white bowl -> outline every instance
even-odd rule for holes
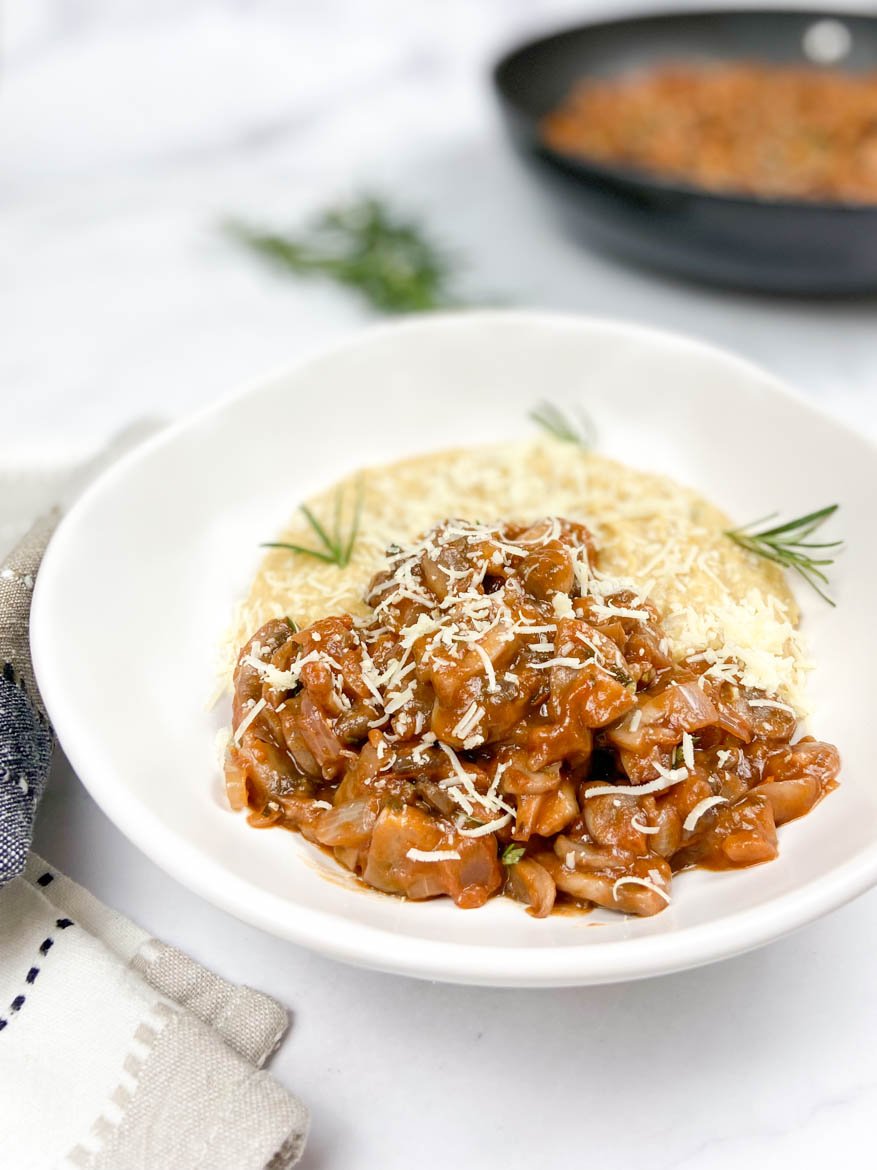
[[[372,329],[298,368],[266,379],[165,432],[115,466],[87,492],[61,525],[41,568],[34,598],[32,644],[39,683],[61,743],[93,797],[131,840],[178,880],[243,920],[339,959],[420,977],[496,985],[568,985],[634,979],[712,961],[765,943],[840,905],[877,881],[877,796],[869,737],[871,665],[877,658],[872,594],[877,562],[872,532],[877,469],[873,446],[801,401],[766,374],[737,358],[687,339],[613,322],[532,313],[478,312],[422,318]],[[564,915],[536,921],[513,902],[498,898],[479,911],[460,912],[447,899],[412,904],[359,888],[299,836],[279,830],[256,832],[226,806],[213,743],[229,707],[205,708],[214,683],[217,644],[260,556],[258,543],[273,534],[302,498],[355,467],[423,450],[526,434],[528,409],[545,396],[560,404],[583,403],[597,424],[602,452],[692,484],[742,522],[775,509],[790,517],[835,501],[842,505],[836,526],[849,542],[833,572],[834,610],[805,588],[797,590],[816,667],[812,680],[813,732],[841,746],[843,784],[808,817],[780,829],[781,857],[773,864],[737,872],[683,874],[675,880],[673,905],[653,919]]]

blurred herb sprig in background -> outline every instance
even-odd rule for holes
[[[323,211],[299,232],[284,234],[268,231],[235,219],[226,224],[227,231],[243,245],[281,269],[300,276],[322,276],[353,289],[372,306],[391,315],[464,306],[452,289],[459,265],[450,252],[436,242],[422,224],[392,208],[383,198],[371,195]]]

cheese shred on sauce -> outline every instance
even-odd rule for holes
[[[411,861],[430,862],[455,861],[460,860],[460,855],[458,851],[451,849],[426,851],[415,848],[409,848],[405,856]]]

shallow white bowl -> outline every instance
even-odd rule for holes
[[[639,978],[712,961],[768,942],[850,899],[877,881],[877,791],[871,766],[869,672],[877,654],[872,594],[877,558],[871,533],[877,466],[873,446],[798,399],[767,375],[737,358],[687,339],[611,322],[531,313],[480,312],[425,318],[373,329],[300,368],[266,379],[165,432],[113,468],[88,491],[59,528],[42,565],[34,598],[32,644],[40,686],[63,747],[94,798],[130,839],[179,881],[245,921],[340,959],[401,973],[468,983],[552,986]],[[835,528],[850,542],[833,571],[834,610],[805,588],[798,591],[816,666],[812,682],[813,731],[841,746],[844,783],[811,816],[780,829],[781,859],[767,866],[731,873],[694,872],[676,878],[672,907],[654,919],[565,915],[536,922],[517,904],[498,898],[479,911],[460,912],[446,899],[413,904],[361,889],[296,834],[253,830],[226,806],[213,743],[229,708],[205,709],[214,682],[217,644],[260,556],[258,543],[272,535],[303,498],[353,468],[424,450],[526,434],[528,410],[541,398],[585,406],[597,424],[602,452],[692,484],[742,522],[777,509],[790,517],[834,501],[843,505]]]

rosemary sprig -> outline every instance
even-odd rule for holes
[[[372,306],[389,313],[408,313],[462,305],[452,291],[454,260],[421,225],[401,214],[378,197],[367,196],[346,204],[326,210],[298,233],[288,235],[266,231],[239,221],[227,222],[226,229],[239,242],[272,263],[297,275],[327,277],[356,291]]]
[[[573,416],[564,413],[559,407],[547,400],[542,400],[529,414],[529,418],[558,440],[571,443],[586,449],[592,448],[596,441],[596,429],[592,419],[581,407],[576,408]]]
[[[343,497],[342,489],[338,489],[335,496],[332,530],[331,536],[325,526],[307,505],[302,504],[299,509],[316,537],[320,547],[314,548],[288,542],[264,542],[260,547],[284,549],[309,556],[325,563],[334,564],[342,568],[348,565],[352,556],[359,530],[362,506],[362,485],[358,483],[351,522],[349,530],[344,533],[342,521]]]
[[[814,551],[839,548],[844,541],[814,542],[807,539],[838,510],[839,505],[833,504],[788,522],[757,531],[752,531],[754,527],[776,518],[776,512],[733,530],[726,530],[725,534],[742,547],[785,568],[796,572],[826,601],[834,607],[835,603],[822,587],[829,584],[824,568],[834,563],[834,556],[814,555]]]

